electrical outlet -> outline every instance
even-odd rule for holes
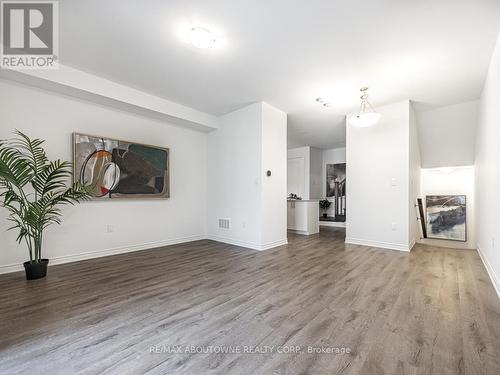
[[[396,231],[396,228],[397,226],[395,222],[394,221],[391,225],[391,227],[392,231]]]
[[[496,247],[495,246],[495,239],[496,238],[492,237],[492,248]]]

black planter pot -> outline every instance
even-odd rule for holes
[[[327,213],[323,213],[323,218],[327,218]]]
[[[25,270],[26,274],[26,279],[29,280],[33,280],[43,278],[46,276],[47,272],[47,268],[49,260],[47,259],[40,259],[40,261],[38,262],[32,262],[28,261],[24,263]]]

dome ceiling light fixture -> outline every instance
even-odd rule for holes
[[[360,97],[361,101],[360,112],[356,114],[349,117],[349,122],[352,126],[357,127],[369,127],[374,125],[381,119],[381,114],[375,111],[375,110],[368,100],[368,96],[367,92],[369,87],[363,87],[360,89],[361,95]]]
[[[208,49],[214,46],[215,42],[216,42],[215,38],[211,32],[207,29],[202,27],[194,27],[190,29],[189,41],[192,45],[197,48],[204,49]]]

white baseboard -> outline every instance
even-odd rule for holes
[[[261,251],[288,244],[287,238],[263,244],[259,244],[234,240],[228,238],[210,235],[195,235],[193,236],[183,237],[134,245],[112,248],[81,253],[50,258],[50,265],[54,265],[67,263],[96,258],[144,250],[183,243],[207,239]],[[15,272],[24,270],[22,263],[18,264],[0,265],[0,274]]]
[[[8,273],[17,272],[23,270],[24,268],[22,264],[9,264],[11,265],[6,265],[0,266],[0,274],[4,274]],[[52,265],[52,262],[51,263]]]
[[[319,233],[319,231],[314,232],[304,231],[298,230],[288,229],[289,232],[301,235],[311,235]]]
[[[284,239],[264,244],[260,244],[251,242],[241,241],[233,239],[227,237],[212,235],[208,235],[207,238],[208,239],[219,242],[233,245],[247,248],[260,251],[267,250],[279,246],[286,245],[288,242],[286,238]]]
[[[409,250],[407,251],[411,251],[416,244],[417,243],[416,239],[413,239],[410,243],[408,247]]]
[[[409,252],[410,248],[408,244],[401,244],[385,242],[368,240],[346,237],[345,242],[348,244],[361,245],[380,248],[400,251]]]
[[[267,243],[260,246],[260,250],[266,250],[281,246],[289,244],[288,243],[287,238]]]
[[[489,262],[487,258],[481,249],[479,245],[478,244],[477,249],[477,250],[482,261],[486,269],[492,283],[497,294],[498,298],[500,298],[500,279],[496,274],[493,268]]]
[[[140,244],[128,246],[118,247],[75,254],[56,257],[50,257],[50,265],[55,265],[90,259],[113,255],[121,254],[131,252],[166,246],[206,239],[206,235],[193,235],[195,236],[190,236],[171,239]],[[12,264],[0,266],[0,274],[20,271],[25,269],[22,264]]]
[[[418,243],[428,246],[444,248],[461,249],[477,250],[476,244],[468,241],[466,242],[462,242],[451,240],[442,239],[424,238],[419,238]]]
[[[346,223],[344,222],[332,222],[320,221],[319,224],[320,226],[331,227],[346,228]]]

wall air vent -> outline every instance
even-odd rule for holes
[[[231,220],[226,218],[219,218],[218,221],[218,225],[219,229],[231,230]]]

